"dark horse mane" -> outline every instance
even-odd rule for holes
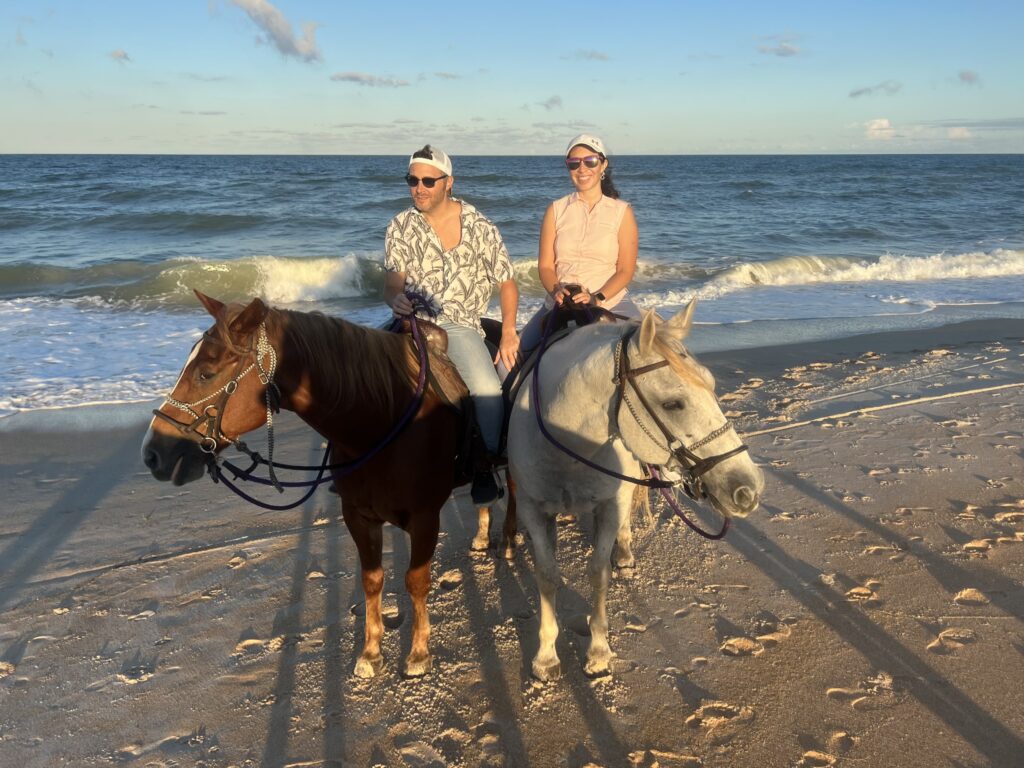
[[[318,371],[317,400],[328,411],[338,409],[344,404],[358,403],[365,407],[379,409],[382,415],[392,415],[396,409],[396,400],[400,402],[411,392],[414,382],[410,378],[416,367],[406,336],[362,326],[318,312],[303,312],[271,308],[265,319],[268,334],[280,357],[301,369]]]

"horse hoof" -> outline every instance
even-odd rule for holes
[[[383,657],[380,655],[372,658],[360,657],[357,661],[354,670],[354,674],[358,677],[366,679],[375,677],[383,668]]]
[[[470,547],[471,551],[478,552],[487,551],[489,544],[488,538],[478,536],[472,540]]]
[[[626,566],[619,566],[613,570],[613,576],[618,579],[629,581],[633,579],[635,575],[635,568],[631,565]]]
[[[543,664],[536,661],[533,662],[532,669],[533,676],[540,681],[545,682],[556,680],[561,676],[561,667],[560,662],[556,659],[555,661],[547,664]]]
[[[509,561],[513,561],[516,556],[516,548],[515,544],[511,543],[507,543],[504,547],[502,552],[502,556],[505,560]]]
[[[585,665],[584,672],[587,677],[592,678],[611,676],[610,657],[605,658],[588,660]]]
[[[416,678],[425,676],[432,669],[432,655],[428,654],[426,656],[415,660],[411,658],[407,659],[405,670],[402,677],[409,678]]]

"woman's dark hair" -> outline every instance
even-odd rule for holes
[[[610,159],[595,148],[587,144],[580,144],[579,146],[584,146],[596,152],[603,160],[607,161],[607,165],[601,179],[601,189],[603,195],[613,199],[620,199],[620,194],[612,180],[612,173]]]
[[[603,195],[613,199],[620,199],[620,193],[614,185],[612,179],[612,174],[610,160],[609,160],[601,179],[601,187]]]

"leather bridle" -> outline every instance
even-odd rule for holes
[[[672,433],[648,402],[636,380],[646,374],[670,365],[666,359],[637,368],[631,368],[628,352],[628,343],[637,330],[634,326],[620,340],[615,349],[616,420],[621,421],[621,410],[624,403],[645,435],[657,445],[661,446],[661,440],[647,426],[630,398],[629,389],[633,392],[646,415],[653,421],[665,442],[666,451],[677,460],[685,472],[682,482],[685,492],[694,500],[707,498],[707,493],[702,480],[702,476],[727,459],[749,450],[745,443],[724,453],[702,458],[696,454],[696,450],[710,443],[733,429],[729,421],[688,446]]]
[[[237,446],[240,440],[223,434],[221,424],[228,400],[237,389],[241,380],[254,370],[258,370],[261,383],[266,386],[266,397],[268,429],[273,430],[273,413],[279,410],[280,392],[273,378],[277,365],[277,354],[267,338],[265,324],[261,323],[258,330],[256,344],[244,349],[232,349],[240,356],[232,377],[220,388],[206,397],[186,404],[168,395],[164,403],[188,414],[193,418],[190,422],[180,421],[158,409],[153,409],[153,414],[174,427],[183,437],[197,443],[202,451],[212,457],[222,441]],[[221,344],[228,343],[204,331],[203,339]],[[269,365],[264,368],[263,357],[269,357]],[[272,432],[269,453],[272,458],[273,446]],[[252,361],[246,366],[251,355]]]

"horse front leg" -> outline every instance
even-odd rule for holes
[[[380,672],[383,666],[383,659],[380,649],[383,627],[381,604],[381,597],[384,581],[382,562],[382,521],[368,519],[357,513],[345,514],[345,507],[343,503],[343,517],[357,547],[360,559],[362,584],[365,597],[365,624],[364,645],[355,665],[354,674],[362,678],[371,678]]]
[[[556,648],[556,641],[559,634],[556,611],[556,596],[561,580],[555,556],[557,531],[555,517],[556,512],[552,505],[540,505],[532,500],[520,505],[521,514],[533,545],[534,570],[538,586],[540,610],[539,647],[532,663],[532,673],[540,681],[556,680],[562,672]]]
[[[632,549],[632,531],[630,517],[627,513],[623,517],[614,541],[611,556],[611,562],[620,577],[624,579],[629,579],[633,577],[635,566],[635,559]]]
[[[599,504],[595,512],[595,541],[588,568],[592,589],[592,613],[589,624],[591,635],[584,671],[588,676],[598,676],[610,673],[610,661],[614,656],[608,642],[607,595],[611,572],[610,556],[620,534],[623,518],[628,529],[628,513],[616,498]]]
[[[431,514],[425,511],[414,517],[409,527],[411,546],[410,566],[406,574],[405,583],[413,605],[412,646],[406,661],[404,676],[409,677],[419,677],[428,673],[432,664],[432,657],[429,650],[430,625],[427,604],[431,583],[430,568],[438,537],[439,527],[439,510]]]

